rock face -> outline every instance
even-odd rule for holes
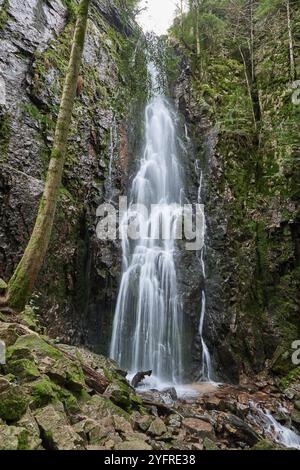
[[[290,85],[290,67],[286,45],[288,31],[284,28],[285,10],[275,11],[264,21],[255,21],[255,72],[258,98],[250,101],[246,83],[243,64],[229,45],[222,45],[222,53],[209,52],[203,76],[183,57],[180,64],[181,74],[175,85],[174,94],[177,107],[186,119],[194,155],[191,159],[188,176],[190,184],[190,200],[198,200],[195,191],[198,177],[193,164],[199,159],[203,174],[202,195],[207,217],[206,264],[206,307],[207,313],[204,329],[205,338],[213,357],[216,372],[221,379],[238,382],[242,373],[256,373],[267,367],[280,376],[286,376],[293,369],[291,344],[299,337],[299,215],[296,202],[300,192],[296,182],[299,177],[299,140],[298,135],[299,107],[292,104],[293,91]],[[191,260],[187,261],[188,280],[182,273],[183,281],[194,287],[194,295],[184,298],[185,309],[191,317],[195,371],[201,357],[201,346],[196,334],[199,317],[199,289],[203,283]],[[293,3],[293,16],[296,25],[299,20],[299,6]],[[253,107],[260,121],[253,124]],[[275,57],[273,69],[269,68],[269,57]]]
[[[119,245],[117,241],[104,242],[97,239],[96,228],[98,221],[96,214],[97,206],[108,201],[118,201],[118,195],[125,190],[127,182],[127,167],[134,152],[138,132],[129,118],[132,111],[138,120],[140,105],[144,100],[145,64],[140,30],[131,18],[130,10],[123,11],[124,2],[101,0],[91,4],[87,35],[74,115],[60,200],[48,257],[38,282],[33,302],[50,334],[66,342],[85,344],[96,350],[107,351],[120,269]],[[0,3],[1,18],[0,33],[0,236],[0,278],[8,280],[22,254],[31,232],[44,183],[65,72],[69,56],[75,17],[76,1],[51,0],[47,2],[10,0]]]

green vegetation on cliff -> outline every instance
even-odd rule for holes
[[[224,272],[224,277],[229,276],[231,288],[227,290],[228,299],[224,301],[229,324],[235,317],[238,329],[236,335],[227,334],[240,363],[250,362],[252,368],[262,369],[266,359],[271,358],[280,344],[282,351],[272,369],[283,375],[293,368],[291,343],[300,337],[299,308],[300,304],[299,251],[299,213],[295,204],[299,197],[300,107],[294,100],[296,86],[300,77],[300,38],[299,34],[300,14],[299,2],[291,0],[268,1],[238,0],[204,0],[200,2],[191,0],[186,13],[178,17],[170,31],[171,42],[182,56],[190,58],[192,93],[201,113],[205,111],[218,130],[218,142],[216,150],[222,169],[217,178],[211,178],[209,193],[224,203],[224,219],[228,220],[227,234],[228,246],[226,255],[235,267],[233,272]],[[208,214],[215,209],[210,205],[211,197],[207,196]]]

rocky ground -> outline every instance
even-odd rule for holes
[[[281,448],[274,431],[264,423],[258,408],[270,410],[279,423],[300,431],[300,382],[292,384],[282,393],[272,379],[261,378],[255,383],[245,383],[239,386],[221,385],[217,387],[198,384],[193,386],[194,397],[177,399],[175,390],[171,389],[164,392],[151,391],[137,394],[126,380],[124,371],[119,370],[116,364],[106,358],[82,349],[59,344],[43,335],[34,321],[31,310],[27,309],[21,320],[13,315],[1,315],[0,326],[0,338],[6,345],[6,364],[0,367],[0,449],[5,450],[161,450],[273,449]]]

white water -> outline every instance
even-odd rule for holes
[[[276,442],[288,448],[292,448],[300,450],[300,436],[290,429],[280,424],[272,415],[268,410],[264,411],[259,407],[256,404],[252,403],[253,410],[255,415],[255,419],[256,423],[262,426],[264,430],[266,436],[270,438]]]
[[[177,289],[177,279],[175,261],[176,248],[175,235],[178,218],[182,212],[178,210],[183,185],[178,157],[178,141],[175,124],[177,117],[167,100],[158,91],[157,73],[152,67],[150,71],[154,96],[145,109],[145,150],[141,157],[138,171],[133,181],[130,196],[129,208],[123,219],[121,226],[123,237],[122,247],[123,253],[123,271],[114,320],[110,356],[131,374],[141,371],[152,370],[151,382],[153,386],[181,383],[183,370],[182,349],[182,311]],[[133,241],[128,237],[127,224],[133,219],[138,220],[141,230],[137,240]],[[144,204],[149,210],[152,204],[156,204],[156,209],[147,216],[135,204]],[[162,220],[165,229],[172,236],[164,238],[161,233]]]
[[[213,378],[212,363],[210,353],[204,339],[204,324],[206,312],[206,300],[205,285],[202,292],[202,302],[200,318],[199,327],[199,333],[201,341],[202,349],[202,358],[201,377],[201,381],[213,382]],[[198,204],[203,208],[202,194],[203,174],[199,162],[195,169],[200,173],[199,177],[200,179],[199,183],[198,196]],[[205,253],[205,243],[204,243],[200,253],[200,262],[204,281],[204,285],[205,284],[206,278],[206,273],[204,257]],[[203,225],[203,229],[202,238],[205,242],[206,228],[206,221],[205,216],[204,209],[202,209]]]

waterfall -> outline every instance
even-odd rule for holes
[[[284,426],[277,421],[270,412],[269,410],[262,410],[259,406],[252,402],[251,404],[252,410],[252,416],[255,423],[263,428],[266,436],[270,438],[276,442],[288,448],[292,448],[300,450],[300,436],[290,429]]]
[[[202,291],[202,302],[200,318],[199,327],[199,333],[201,342],[202,350],[201,378],[202,381],[212,382],[212,375],[213,373],[212,368],[211,357],[207,346],[204,339],[204,323],[206,312],[206,298],[205,287],[206,273],[204,257],[205,253],[205,243],[204,243],[199,256],[200,262],[204,283],[204,287]],[[203,207],[202,195],[203,177],[203,172],[200,165],[200,161],[197,161],[196,170],[199,174],[199,178],[198,201],[199,206],[202,207],[203,226],[203,230],[202,237],[205,242],[206,228],[206,222],[205,213]]]
[[[129,200],[129,207],[121,223],[123,259],[123,270],[113,326],[110,354],[121,366],[132,374],[139,371],[153,370],[152,376],[155,384],[164,383],[180,383],[182,379],[183,360],[182,343],[182,329],[183,323],[181,303],[177,288],[177,279],[175,259],[176,251],[175,232],[181,212],[178,208],[183,186],[180,163],[178,159],[179,147],[176,126],[177,115],[165,97],[160,93],[156,68],[152,64],[149,68],[151,78],[153,95],[145,109],[145,147],[140,159],[138,171],[132,183]],[[132,240],[128,233],[128,223],[133,219],[138,219],[140,232],[137,240]],[[148,214],[144,214],[144,206],[149,210]],[[150,211],[151,205],[155,205],[155,209]],[[165,237],[165,230],[170,236]]]

